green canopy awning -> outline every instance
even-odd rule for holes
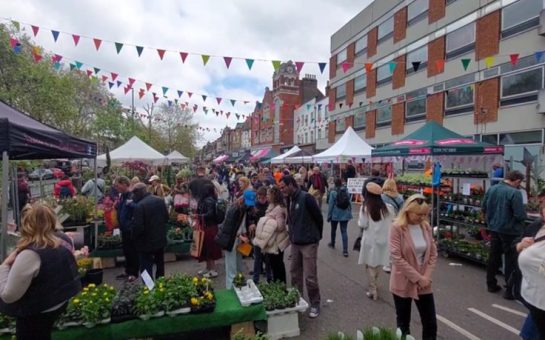
[[[485,155],[504,154],[503,146],[499,146],[475,141],[473,139],[465,137],[452,131],[433,121],[429,121],[419,129],[400,140],[381,148],[376,148],[372,150],[372,157],[397,157],[436,155],[476,155],[481,154]]]

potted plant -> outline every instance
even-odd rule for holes
[[[59,203],[62,207],[61,212],[69,215],[68,219],[66,220],[66,224],[73,225],[86,224],[92,220],[95,204],[93,200],[85,196],[76,196],[76,197],[63,200]]]
[[[191,310],[192,313],[199,313],[212,312],[215,308],[216,303],[211,280],[206,278],[201,278],[195,277],[191,280],[198,293],[190,298]]]
[[[186,239],[186,235],[183,229],[179,227],[174,227],[176,228],[170,228],[167,232],[167,238],[170,244],[171,243],[183,243]]]
[[[239,288],[243,288],[241,287],[246,286],[246,280],[243,273],[239,272],[240,273],[237,273],[233,280],[233,283],[234,287]]]
[[[166,280],[166,290],[163,304],[166,314],[172,317],[176,315],[188,313],[191,311],[190,302],[191,297],[198,295],[197,287],[193,284],[191,277],[184,275],[176,275]]]
[[[0,314],[0,334],[11,334],[15,333],[15,318],[9,316],[4,314]]]
[[[102,235],[98,235],[97,242],[97,248],[100,249],[117,249],[121,247],[122,245],[121,235],[112,235],[100,234]]]
[[[136,299],[134,308],[134,312],[137,316],[143,320],[148,320],[152,317],[158,317],[164,315],[164,311],[161,310],[162,306],[162,302],[158,298],[155,292],[158,291],[155,289],[151,291],[146,287],[142,287]]]

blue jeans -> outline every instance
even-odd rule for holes
[[[343,252],[348,252],[348,248],[347,229],[348,221],[333,221],[332,219],[331,224],[331,243],[334,247],[335,245],[336,233],[337,226],[340,222],[340,228],[341,236],[342,240]]]
[[[253,248],[254,263],[253,272],[253,280],[256,284],[259,283],[261,272],[262,274],[263,262],[265,265],[265,270],[267,282],[272,282],[272,272],[270,264],[268,258],[264,255],[259,247],[255,246]]]
[[[528,314],[528,315],[525,320],[519,335],[520,335],[523,340],[539,340],[541,339],[536,325],[533,319],[531,314]]]
[[[226,284],[226,288],[229,289],[233,288],[233,281],[237,273],[242,272],[242,255],[236,249],[239,243],[238,238],[235,243],[232,251],[225,251],[224,254],[225,268]]]

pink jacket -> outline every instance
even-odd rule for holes
[[[422,290],[418,288],[418,281],[424,277],[430,279],[437,260],[437,249],[433,239],[431,227],[427,222],[424,226],[425,229],[424,236],[428,246],[424,258],[423,264],[419,267],[417,259],[414,244],[408,227],[404,230],[399,226],[394,224],[390,231],[390,249],[392,265],[390,280],[390,292],[401,297],[418,299],[418,295],[428,294],[432,293],[431,284],[429,288]]]

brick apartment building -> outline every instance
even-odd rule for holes
[[[505,159],[520,160],[525,149],[538,156],[543,148],[545,120],[544,66],[545,34],[540,16],[545,6],[542,0],[376,0],[331,36],[329,105],[330,111],[329,142],[333,142],[344,129],[336,129],[337,125],[353,126],[371,145],[382,145],[396,140],[416,130],[427,120],[434,120],[457,132],[489,143],[505,145]]]

